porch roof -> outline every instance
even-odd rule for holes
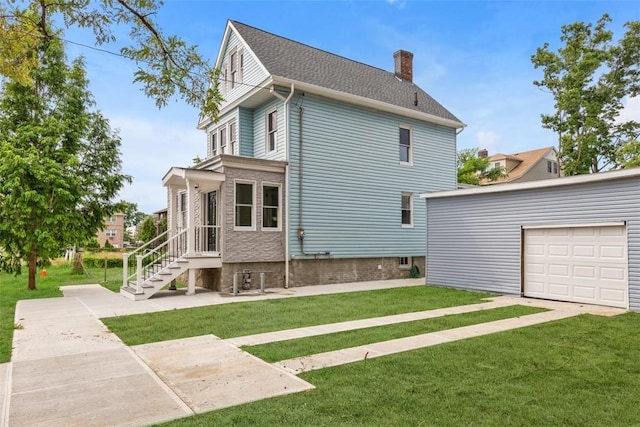
[[[215,183],[220,183],[225,181],[225,174],[208,170],[201,170],[189,168],[172,167],[165,175],[162,180],[164,186],[187,186],[187,180],[201,185]]]

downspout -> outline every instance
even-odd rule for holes
[[[295,91],[294,83],[291,83],[291,87],[290,94],[285,98],[275,90],[272,85],[269,92],[284,102],[285,118],[285,159],[286,163],[285,168],[285,190],[286,194],[285,203],[286,218],[285,235],[285,288],[289,288],[289,257],[290,259],[289,252],[290,252],[289,245],[289,221],[290,217],[289,212],[290,203],[289,164],[289,146],[290,142],[289,133],[289,103]]]

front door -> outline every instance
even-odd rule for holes
[[[205,250],[209,252],[217,252],[219,251],[217,243],[217,191],[207,193],[206,204],[206,237]]]

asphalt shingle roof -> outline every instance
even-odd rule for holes
[[[236,21],[231,21],[233,25],[271,75],[277,76],[375,100],[442,118],[459,122],[460,120],[414,83],[400,80],[393,73],[336,55],[247,25]],[[418,106],[413,104],[417,92]]]

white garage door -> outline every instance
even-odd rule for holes
[[[525,245],[524,256],[524,295],[530,297],[603,305],[628,308],[627,247],[626,229],[624,225],[600,225],[553,228],[533,228],[525,229],[524,238]]]

